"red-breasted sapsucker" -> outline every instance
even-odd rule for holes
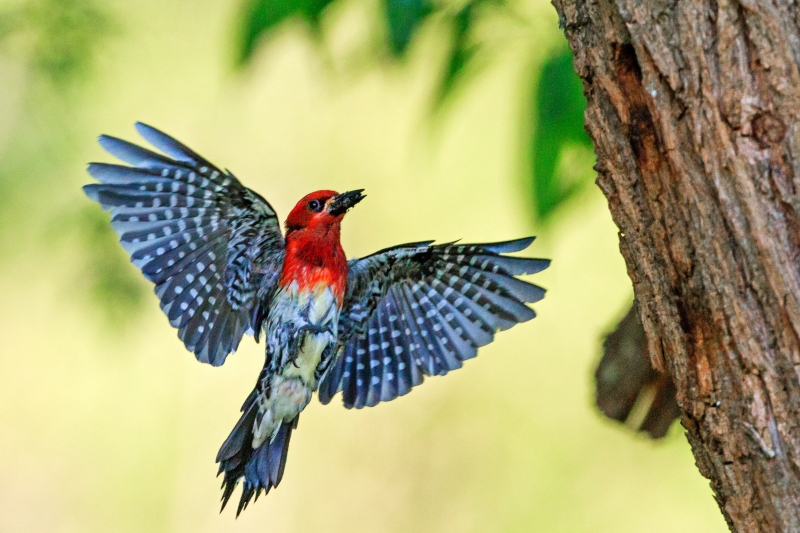
[[[278,485],[282,477],[291,434],[315,390],[325,405],[340,390],[346,408],[372,406],[406,394],[427,376],[446,374],[477,354],[477,349],[492,341],[495,333],[536,316],[527,305],[543,298],[545,290],[514,276],[537,273],[549,266],[548,260],[503,255],[528,248],[534,238],[484,244],[440,244],[424,241],[390,247],[363,258],[347,260],[340,243],[340,224],[346,212],[364,198],[361,190],[347,192],[317,191],[302,198],[288,216],[283,236],[275,211],[264,198],[242,185],[229,171],[223,172],[178,141],[140,122],[136,130],[163,155],[110,136],[99,137],[100,146],[130,166],[91,162],[87,171],[101,183],[84,186],[86,194],[111,212],[111,223],[132,261],[154,285],[162,307],[184,344],[201,361],[218,367],[236,349],[244,333],[266,338],[266,360],[255,387],[242,406],[243,414],[216,456],[223,476],[223,509],[239,480],[244,480],[237,516],[253,497]]]

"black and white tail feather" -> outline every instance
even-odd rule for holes
[[[238,482],[242,479],[242,491],[236,514],[237,518],[248,505],[251,499],[257,500],[262,492],[268,494],[270,490],[278,485],[283,476],[292,431],[297,427],[299,415],[291,421],[282,423],[272,437],[256,448],[252,447],[254,425],[256,421],[258,388],[255,388],[242,407],[243,415],[219,450],[216,461],[220,464],[218,474],[224,474],[222,485],[221,512],[225,508]]]
[[[171,137],[147,125],[137,123],[137,131],[165,156],[113,137],[100,136],[102,148],[131,166],[91,163],[88,172],[101,183],[84,186],[86,194],[111,212],[111,223],[134,263],[153,284],[164,311],[186,346],[200,361],[219,366],[236,348],[246,331],[258,339],[265,322],[283,265],[285,243],[276,214],[266,200]],[[427,376],[446,374],[477,354],[478,348],[492,342],[495,333],[535,317],[535,312],[525,304],[537,302],[544,296],[544,289],[516,277],[542,271],[550,265],[548,260],[504,255],[525,250],[533,241],[533,237],[498,243],[432,245],[432,240],[396,246],[363,258],[351,260],[338,327],[337,357],[320,371],[319,398],[325,405],[341,390],[346,408],[372,406],[406,394]],[[278,485],[283,475],[290,438],[300,416],[283,422],[272,437],[253,449],[259,390],[257,386],[242,406],[242,416],[218,452],[219,472],[224,473],[222,503],[224,509],[239,481],[243,485],[236,516],[257,496]],[[259,379],[267,384],[271,367],[267,364]]]

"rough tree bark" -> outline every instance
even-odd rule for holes
[[[794,0],[553,0],[573,51],[588,101],[585,124],[596,145],[598,179],[620,231],[620,244],[634,287],[654,369],[667,371],[674,381],[681,417],[701,474],[709,478],[721,509],[731,529],[739,532],[800,531],[800,122],[800,8]]]

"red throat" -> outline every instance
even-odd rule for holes
[[[324,190],[311,193],[302,198],[288,216],[286,222],[286,254],[280,282],[281,287],[296,281],[299,291],[314,290],[327,286],[332,288],[340,306],[342,305],[348,269],[346,258],[340,243],[340,228],[344,213],[336,215],[330,213],[326,206],[338,194],[334,191]]]
[[[342,304],[348,269],[346,258],[339,241],[340,233],[340,220],[328,225],[313,225],[305,228],[292,230],[286,235],[286,254],[280,282],[280,286],[285,286],[293,282],[297,282],[299,290],[315,290],[319,285],[331,287],[340,305]]]

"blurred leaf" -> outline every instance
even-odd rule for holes
[[[25,35],[29,44],[28,55],[31,62],[37,71],[58,84],[71,81],[87,71],[102,38],[111,32],[113,25],[111,18],[106,11],[90,0],[31,0],[0,13],[0,39],[6,39],[17,34]]]
[[[130,262],[126,254],[119,244],[117,235],[110,226],[108,214],[93,204],[89,204],[55,218],[49,235],[55,243],[78,244],[83,261],[72,289],[77,291],[99,311],[109,327],[121,330],[143,307],[147,286],[142,277]]]
[[[247,3],[245,14],[240,30],[240,48],[237,62],[241,65],[247,62],[251,57],[257,43],[262,35],[296,13],[296,2],[288,1],[284,2],[271,0],[251,0]]]
[[[399,57],[404,54],[415,32],[428,15],[432,14],[433,8],[430,0],[385,0],[385,14],[389,31],[390,48],[395,57]]]
[[[39,69],[57,81],[62,81],[85,71],[90,65],[95,49],[103,36],[110,32],[111,26],[110,20],[106,13],[89,0],[43,0],[31,13],[32,23],[38,28],[40,33],[34,52],[34,58]]]
[[[533,97],[535,103],[533,121],[536,129],[531,148],[532,166],[533,172],[531,177],[534,197],[534,209],[537,219],[546,220],[556,208],[567,200],[584,185],[583,181],[571,180],[557,172],[559,159],[567,148],[575,146],[591,148],[592,143],[584,128],[584,112],[586,105],[581,82],[573,69],[571,52],[567,49],[557,53],[544,64]]]
[[[0,41],[20,30],[24,25],[24,19],[22,10],[18,9],[10,10],[4,12],[0,12]]]
[[[453,17],[454,32],[453,41],[437,97],[436,107],[442,104],[451,94],[457,82],[463,74],[466,66],[477,50],[477,45],[470,45],[468,39],[470,30],[474,21],[475,7],[480,0],[467,2]]]
[[[107,213],[91,205],[82,209],[79,213],[77,230],[80,232],[87,256],[86,269],[82,272],[89,290],[88,294],[93,303],[103,312],[103,316],[112,324],[121,327],[125,320],[141,309],[145,294],[145,285],[139,274],[131,264],[118,242],[118,237],[110,226]]]
[[[323,11],[333,0],[247,0],[244,16],[239,29],[240,40],[237,59],[237,64],[241,66],[247,63],[251,58],[260,39],[270,31],[288,19],[294,17],[300,17],[306,21],[312,29],[317,29]]]

